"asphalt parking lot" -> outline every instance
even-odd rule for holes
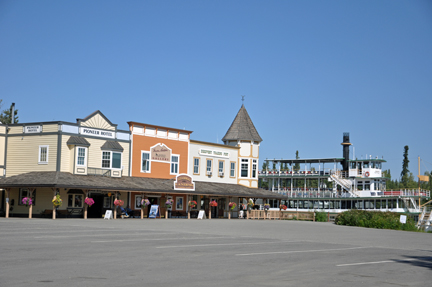
[[[391,286],[431,286],[432,254],[432,234],[418,233],[339,226],[329,223],[290,221],[270,221],[213,219],[209,220],[185,219],[118,219],[114,220],[94,219],[50,219],[0,218],[0,287],[39,286]]]

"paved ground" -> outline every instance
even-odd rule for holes
[[[136,219],[114,220],[92,219],[48,219],[0,218],[0,287],[41,286],[351,286],[432,286],[432,234],[417,233],[338,226],[331,223],[321,223],[290,221],[281,221],[169,219],[144,220]]]

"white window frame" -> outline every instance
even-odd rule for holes
[[[123,155],[123,153],[122,152],[114,151],[104,150],[102,151],[101,168],[103,169],[120,170],[122,169]],[[113,161],[113,153],[116,153],[120,154],[120,166],[118,169],[117,167],[115,168],[112,167]],[[110,153],[110,160],[109,158],[110,163],[110,167],[103,167],[103,161],[104,161],[103,157],[104,153]]]
[[[180,156],[176,154],[172,154],[171,156],[170,169],[170,174],[179,174],[179,168]],[[173,162],[173,158],[175,157],[177,158],[177,162]],[[174,167],[176,166],[177,171],[174,171],[173,173],[173,167]]]
[[[237,162],[230,162],[230,177],[235,177],[236,163]],[[233,166],[234,163],[234,168]]]
[[[77,146],[76,164],[78,166],[87,166],[87,152],[88,148],[87,147],[83,147]],[[80,149],[83,149],[84,151],[84,158],[83,162],[85,163],[81,164],[79,162],[80,155],[79,153]]]
[[[257,169],[258,161],[255,159],[253,159],[252,162],[252,178],[257,178]]]
[[[193,163],[194,163],[193,168],[193,174],[195,174],[199,175],[200,173],[199,167],[200,165],[200,158],[196,158],[195,156]],[[195,172],[195,167],[198,170],[196,171]],[[196,166],[196,162],[197,160],[197,164]]]
[[[249,178],[249,159],[241,159],[240,164],[240,178]],[[246,176],[244,176],[242,175],[243,165],[246,165],[247,169],[246,167],[247,172]]]
[[[211,159],[206,159],[206,176],[208,172],[212,172],[212,168],[213,164],[212,165],[213,160]],[[210,167],[209,165],[210,162]]]
[[[49,145],[39,145],[38,162],[38,164],[48,164],[49,147]],[[41,159],[42,153],[42,149],[45,148],[46,148],[46,156],[45,160],[43,160]]]
[[[223,175],[224,171],[224,162],[223,160],[219,160],[218,163],[218,173],[219,177],[221,172]],[[222,167],[221,165],[222,163]]]
[[[141,172],[146,173],[150,173],[151,171],[151,155],[150,151],[141,151]],[[148,170],[143,170],[143,155],[146,154],[148,155]]]

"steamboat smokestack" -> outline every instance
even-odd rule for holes
[[[349,133],[345,132],[347,133],[343,133],[343,141],[341,144],[343,147],[343,158],[344,158],[342,163],[343,169],[343,171],[348,171],[349,165],[348,166],[349,154],[349,147],[351,144],[349,138]]]

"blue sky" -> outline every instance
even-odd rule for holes
[[[241,106],[241,95],[245,95],[245,106],[263,140],[260,150],[260,158],[294,158],[297,149],[301,158],[342,157],[342,134],[349,131],[358,159],[367,155],[382,157],[388,161],[383,168],[391,170],[393,178],[399,178],[402,164],[403,146],[409,145],[410,169],[416,175],[418,155],[423,159],[422,172],[432,169],[431,133],[432,75],[432,1],[424,1],[128,1],[2,1],[0,6],[0,93],[4,109],[15,101],[21,122],[56,121],[74,121],[100,109],[120,129],[128,129],[127,120],[193,130],[192,139],[215,142],[223,137]]]

